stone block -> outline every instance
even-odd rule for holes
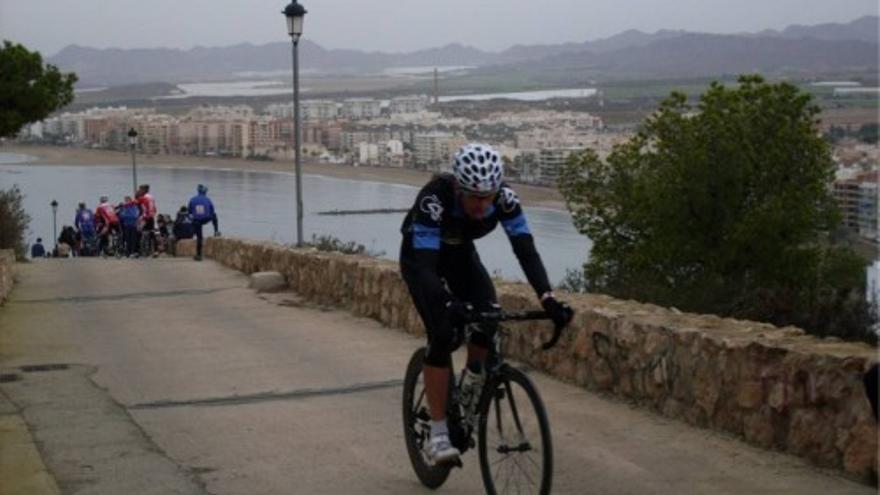
[[[748,414],[744,417],[743,424],[743,434],[746,440],[759,446],[766,448],[772,447],[775,435],[775,428],[772,419],[772,413],[766,409],[762,410]]]
[[[876,476],[877,470],[878,440],[876,426],[865,423],[855,428],[851,438],[851,442],[844,452],[843,466],[845,471],[852,474],[863,477]]]
[[[175,242],[174,251],[176,257],[191,257],[195,256],[196,252],[196,239],[181,239],[176,241]]]
[[[264,272],[256,272],[250,275],[249,288],[256,290],[258,292],[271,292],[281,290],[287,287],[287,284],[283,275],[277,272],[266,271]]]
[[[746,381],[739,384],[736,394],[736,401],[739,406],[745,409],[754,409],[761,405],[763,401],[763,387],[760,381]]]

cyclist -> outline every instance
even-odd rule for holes
[[[194,258],[197,261],[202,261],[202,256],[203,238],[202,227],[210,221],[213,226],[215,236],[220,235],[218,228],[218,219],[212,201],[207,196],[208,188],[200,183],[197,187],[197,195],[190,199],[188,206],[188,212],[192,218],[193,229],[197,240],[197,252]]]
[[[100,241],[100,246],[99,248],[102,253],[106,253],[109,243],[110,232],[119,231],[119,220],[114,207],[109,201],[108,195],[102,195],[99,204],[96,210],[95,217],[99,226],[98,230],[98,234]]]
[[[173,227],[173,232],[174,242],[172,245],[172,252],[175,257],[177,254],[177,242],[184,239],[191,239],[194,235],[192,218],[188,211],[188,207],[185,205],[181,207],[176,216]]]
[[[517,195],[503,180],[503,165],[500,155],[487,144],[467,144],[455,154],[451,173],[437,174],[422,188],[401,227],[403,238],[400,256],[401,273],[428,333],[428,343],[424,366],[424,380],[431,420],[431,438],[426,447],[428,459],[435,464],[456,462],[461,453],[450,442],[445,416],[454,329],[464,324],[470,312],[498,309],[494,286],[472,242],[486,235],[500,222],[511,243],[513,251],[542,306],[557,325],[567,323],[567,307],[555,298]],[[467,347],[468,356],[461,387],[463,404],[478,400],[485,374],[482,366],[498,324],[483,324],[473,333]]]
[[[149,245],[150,253],[144,253],[145,256],[150,255],[154,257],[158,256],[156,241],[156,223],[155,221],[157,213],[156,203],[153,197],[149,192],[150,188],[149,183],[140,185],[136,194],[136,200],[141,209],[142,215],[143,232],[150,237],[150,241]]]
[[[123,231],[123,241],[125,248],[125,255],[129,257],[139,257],[138,223],[141,213],[138,205],[130,196],[126,196],[122,207],[119,214]]]
[[[91,210],[87,208],[85,202],[79,202],[75,217],[75,227],[81,238],[81,255],[86,256],[90,256],[94,254],[96,231],[94,214]]]

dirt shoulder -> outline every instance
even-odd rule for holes
[[[0,152],[17,153],[33,156],[35,160],[27,163],[31,165],[78,166],[130,166],[130,155],[124,152],[47,146],[5,145],[0,148]],[[274,161],[270,162],[254,161],[236,158],[212,158],[171,155],[137,155],[137,167],[227,169],[261,171],[290,172],[294,170],[292,162]],[[423,171],[382,167],[356,167],[341,165],[304,162],[303,173],[330,177],[409,185],[417,187],[424,185],[430,179],[431,173]],[[515,189],[527,206],[566,210],[563,198],[556,189],[516,184]]]

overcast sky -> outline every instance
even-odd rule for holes
[[[679,29],[719,33],[780,29],[791,24],[815,24],[827,22],[847,22],[863,15],[878,15],[878,0],[441,0],[302,0],[307,11],[303,36],[327,48],[349,48],[402,52],[457,42],[488,50],[500,50],[515,44],[578,42],[605,37],[630,28],[650,32],[660,29]],[[0,0],[0,35],[50,56],[69,44],[106,48],[222,46],[245,42],[257,44],[289,40],[281,12],[288,2],[273,0]]]

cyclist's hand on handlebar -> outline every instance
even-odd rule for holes
[[[470,303],[459,301],[448,301],[446,305],[447,314],[453,327],[459,327],[470,322],[474,316],[474,308]]]
[[[565,327],[569,322],[573,315],[573,311],[567,304],[559,302],[553,295],[547,295],[541,299],[541,304],[543,308],[554,323],[554,326],[558,329]]]

